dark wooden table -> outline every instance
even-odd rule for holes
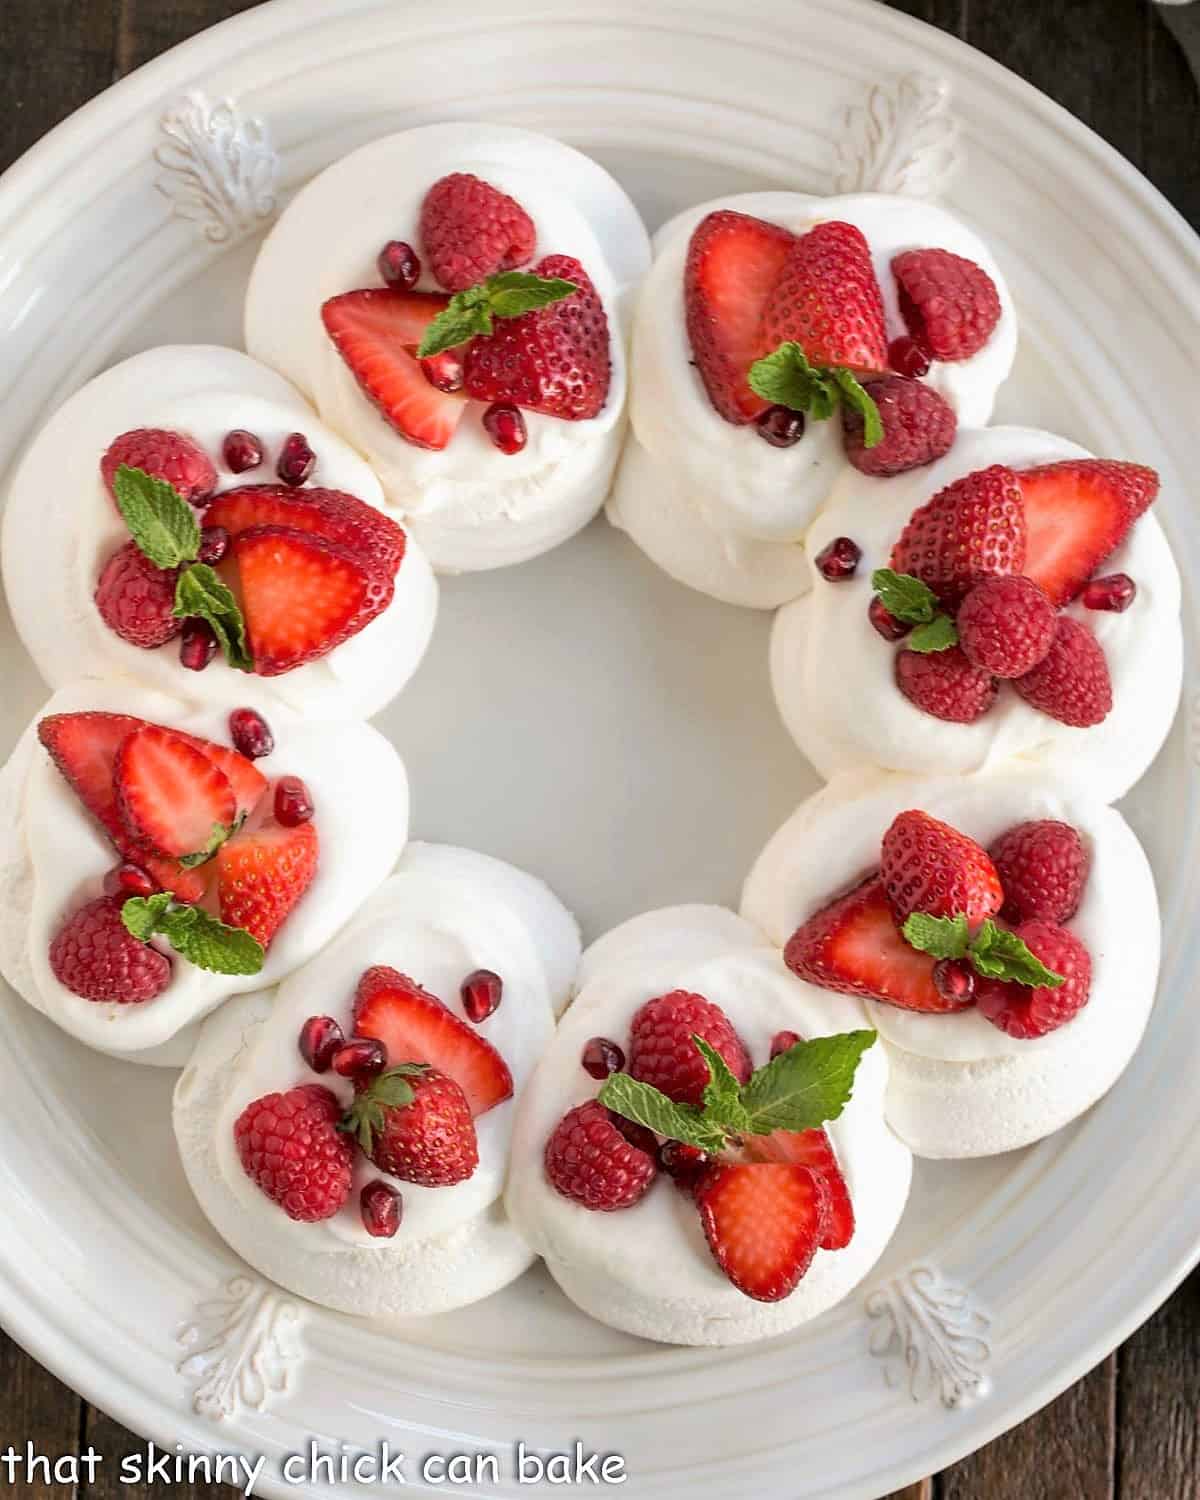
[[[1135,1336],[1050,1407],[974,1456],[909,1490],[895,1500],[1200,1500],[1200,1336],[1200,1277],[1198,1271]],[[1149,0],[887,0],[891,5],[960,36],[1024,76],[1098,131],[1150,177],[1195,227],[1200,227],[1200,99],[1182,55]],[[217,21],[250,7],[254,0],[0,0],[0,72],[4,105],[0,112],[0,167],[5,167],[55,123],[116,79],[172,45]],[[91,1443],[107,1456],[92,1496],[123,1495],[133,1500],[146,1486],[119,1491],[115,1481],[121,1455],[145,1445],[44,1371],[0,1331],[0,1449],[32,1439],[38,1452],[58,1455]],[[66,1500],[70,1486],[16,1485],[6,1494]],[[192,1500],[208,1488],[173,1487],[173,1500]]]

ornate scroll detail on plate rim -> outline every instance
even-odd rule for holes
[[[259,117],[246,115],[228,98],[211,103],[203,93],[193,90],[163,115],[160,128],[167,139],[153,153],[161,170],[155,186],[170,200],[174,214],[197,225],[207,240],[215,244],[228,245],[253,231],[275,214],[280,163],[265,122]]]
[[[932,199],[942,195],[963,163],[959,126],[950,109],[951,90],[948,81],[912,72],[896,80],[871,86],[862,102],[848,107],[837,127],[832,187],[838,195],[869,191]]]
[[[272,1394],[285,1392],[302,1357],[298,1331],[302,1314],[298,1304],[264,1281],[241,1274],[229,1280],[222,1295],[201,1303],[193,1319],[179,1329],[176,1340],[185,1352],[176,1367],[178,1373],[193,1384],[192,1410],[215,1421],[234,1416],[243,1407],[261,1412]]]
[[[971,1293],[928,1264],[919,1264],[881,1284],[866,1297],[866,1314],[875,1324],[869,1342],[870,1353],[883,1362],[886,1383],[894,1387],[906,1386],[912,1401],[920,1403],[936,1396],[946,1408],[954,1408],[988,1395],[991,1383],[983,1367],[991,1358],[990,1317],[980,1309]]]

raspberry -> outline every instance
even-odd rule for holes
[[[1045,658],[1028,673],[1014,680],[1015,689],[1030,705],[1059,721],[1074,727],[1089,727],[1104,721],[1112,707],[1112,689],[1108,666],[1103,650],[1096,638],[1076,619],[1065,615],[1058,618],[1053,642]]]
[[[55,977],[71,992],[91,1001],[136,1004],[153,1000],[166,989],[171,979],[172,961],[156,949],[135,939],[120,918],[124,898],[103,896],[85,904],[69,918],[50,943],[49,962]]]
[[[106,624],[122,639],[135,646],[148,649],[162,645],[180,633],[183,621],[173,615],[178,570],[159,568],[140,550],[135,542],[129,540],[111,556],[103,568],[94,596],[97,607]]]
[[[905,649],[896,655],[895,674],[898,689],[914,704],[928,714],[948,722],[972,723],[989,710],[997,695],[998,685],[991,675],[972,665],[958,646],[946,650],[924,654]]]
[[[654,1157],[627,1141],[607,1109],[595,1099],[571,1109],[555,1128],[547,1143],[544,1158],[545,1172],[552,1186],[563,1196],[593,1211],[614,1211],[630,1207],[642,1198],[658,1174]]]
[[[646,1002],[632,1019],[630,1036],[629,1069],[631,1076],[653,1086],[675,1101],[699,1106],[709,1078],[708,1068],[691,1038],[695,1033],[719,1053],[742,1084],[748,1080],[752,1069],[747,1051],[724,1011],[701,996],[679,990]]]
[[[332,1217],[345,1205],[351,1193],[353,1174],[353,1147],[350,1137],[337,1129],[342,1110],[335,1095],[322,1085],[310,1084],[263,1096],[247,1106],[233,1126],[238,1157],[248,1177],[292,1219],[301,1222],[317,1222]]]
[[[884,431],[883,440],[870,450],[864,446],[864,419],[859,412],[843,406],[843,423],[845,450],[848,461],[862,473],[879,476],[896,475],[933,462],[949,451],[955,439],[957,420],[955,412],[938,392],[920,382],[893,375],[870,383],[868,389],[878,408]]]
[[[1086,1004],[1090,996],[1091,961],[1088,949],[1073,933],[1051,922],[1035,919],[1023,923],[1015,929],[1017,935],[1045,966],[1065,979],[1060,987],[1022,985],[1014,983],[980,978],[976,988],[977,1007],[987,1020],[1009,1035],[1019,1039],[1030,1039],[1045,1035],[1071,1020]]]
[[[893,549],[890,566],[897,571],[919,577],[949,610],[955,607],[975,584],[986,577],[1018,574],[1024,571],[1027,542],[1025,511],[1020,485],[1014,473],[1000,464],[971,473],[946,487],[914,512]]]
[[[1012,922],[1036,919],[1062,924],[1075,914],[1089,873],[1090,855],[1076,829],[1064,822],[1047,819],[1021,823],[1006,831],[989,850],[1005,892],[1004,917]]]
[[[969,359],[986,345],[1002,315],[998,291],[989,274],[972,262],[940,248],[908,251],[892,259],[892,270],[898,284],[902,314],[913,338],[937,360],[953,361]]]
[[[1045,658],[1055,637],[1056,611],[1044,592],[1029,579],[1020,575],[981,580],[965,597],[957,615],[957,629],[962,650],[973,665],[1001,679],[1023,676]]]
[[[436,181],[425,196],[420,215],[420,235],[431,270],[441,285],[451,292],[461,291],[497,272],[525,265],[533,256],[537,236],[531,218],[515,200],[472,174],[453,173]]]
[[[101,472],[105,485],[114,496],[113,482],[116,471],[122,465],[140,469],[154,477],[166,480],[191,504],[202,505],[213,496],[217,482],[216,470],[208,457],[196,443],[182,434],[164,429],[143,428],[129,431],[116,438],[101,459]]]

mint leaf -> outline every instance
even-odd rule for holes
[[[492,333],[495,318],[513,318],[568,297],[579,289],[575,283],[559,278],[545,278],[529,272],[511,271],[497,274],[452,296],[448,305],[428,326],[417,350],[417,358],[426,358],[461,344],[474,337]]]
[[[888,612],[906,623],[917,625],[932,622],[940,609],[937,598],[924,582],[915,576],[896,572],[889,568],[879,568],[872,573],[871,586]]]
[[[785,340],[776,350],[753,363],[746,377],[751,389],[766,401],[806,413],[815,420],[827,420],[833,413],[839,399],[839,389],[836,383],[826,372],[811,365],[799,343]]]
[[[624,1073],[614,1073],[606,1079],[598,1094],[599,1101],[616,1113],[661,1135],[711,1152],[720,1150],[724,1146],[726,1133],[720,1126],[705,1119],[701,1111],[689,1105],[677,1104],[652,1086],[635,1079]]]
[[[429,1065],[421,1063],[405,1063],[388,1069],[372,1081],[367,1089],[356,1095],[353,1103],[338,1123],[337,1129],[355,1136],[364,1152],[370,1153],[374,1135],[386,1128],[386,1110],[404,1108],[413,1102],[415,1092],[409,1080],[429,1071]]]
[[[955,959],[965,957],[969,944],[969,928],[965,913],[951,917],[937,917],[915,911],[906,919],[901,932],[909,945],[938,959]]]
[[[184,868],[193,868],[207,862],[216,852],[240,827],[243,819],[238,819],[228,826],[215,821],[207,843],[201,850],[180,857],[179,862]]]
[[[563,278],[545,278],[532,273],[517,271],[507,271],[493,276],[483,284],[487,292],[487,302],[493,316],[503,318],[519,316],[568,297],[578,290],[577,284]]]
[[[830,372],[839,389],[843,403],[849,408],[862,416],[864,421],[863,445],[867,449],[871,449],[883,442],[884,430],[877,404],[866,389],[849,370],[842,367],[833,367]]]
[[[755,1072],[740,1094],[751,1134],[768,1134],[774,1130],[801,1131],[812,1129],[838,1117],[851,1096],[854,1079],[861,1056],[877,1040],[874,1030],[860,1030],[798,1043]]]
[[[1016,934],[1001,928],[988,918],[982,925],[967,954],[977,972],[985,977],[1015,982],[1026,986],[1056,988],[1065,983],[1064,977],[1047,968]]]
[[[160,932],[178,953],[198,967],[214,972],[235,975],[254,975],[262,969],[265,952],[261,944],[245,929],[228,926],[199,907],[175,903],[172,892],[159,892],[148,898],[134,897],[122,905],[122,919],[128,931],[140,941],[145,942]]]
[[[195,563],[180,573],[177,583],[173,613],[176,618],[202,618],[209,624],[230,666],[243,671],[253,671],[253,661],[247,645],[244,620],[234,594],[208,564]]]
[[[905,643],[908,649],[924,654],[943,651],[957,644],[958,634],[954,620],[947,614],[938,614],[932,621],[920,625],[912,631]]]
[[[195,513],[179,493],[168,482],[129,465],[120,465],[116,471],[113,486],[116,502],[136,545],[157,566],[164,569],[174,568],[196,557],[200,539],[200,527]]]
[[[134,897],[126,900],[121,909],[122,920],[126,928],[138,941],[148,942],[157,930],[160,919],[174,899],[170,892],[159,892],[149,897]]]
[[[703,1095],[703,1111],[705,1118],[735,1134],[748,1128],[746,1113],[741,1101],[741,1085],[720,1054],[700,1036],[693,1034],[691,1040],[700,1052],[709,1070],[710,1078]]]

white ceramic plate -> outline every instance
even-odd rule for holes
[[[840,111],[869,97],[883,141],[870,180],[919,190],[939,180],[950,152],[936,90],[891,88],[910,70],[950,82],[970,164],[947,198],[991,240],[1021,305],[1022,351],[1000,417],[1058,429],[1097,450],[1156,463],[1166,477],[1161,511],[1185,571],[1189,684],[1185,720],[1128,807],[1161,879],[1168,939],[1162,991],[1145,1045],[1119,1086],[1086,1120],[1034,1150],[986,1163],[923,1167],[902,1229],[869,1287],[813,1326],[764,1347],[715,1353],[646,1346],[587,1323],[538,1272],[487,1304],[391,1334],[292,1302],[246,1274],[200,1219],[173,1156],[168,1107],[172,1077],[83,1053],[8,995],[0,1062],[0,1315],[33,1354],[119,1419],[169,1445],[267,1454],[266,1492],[291,1494],[276,1466],[312,1438],[372,1453],[381,1439],[416,1456],[482,1448],[500,1455],[503,1478],[458,1493],[515,1494],[511,1444],[623,1453],[634,1497],[873,1497],[957,1458],[1045,1403],[1128,1334],[1182,1278],[1200,1247],[1200,1030],[1195,1023],[1198,837],[1194,573],[1200,563],[1200,514],[1186,499],[1200,460],[1192,404],[1199,325],[1196,239],[1163,200],[1117,155],[1039,94],[954,40],[862,0],[657,0],[514,7],[509,0],[461,0],[449,11],[384,0],[277,0],[204,34],[135,74],[61,125],[6,176],[0,196],[0,326],[4,339],[0,464],[9,467],[36,423],[85,378],[125,354],[166,338],[237,341],[243,281],[271,206],[270,163],[243,137],[241,193],[228,200],[187,175],[230,121],[184,109],[164,136],[163,115],[197,86],[266,120],[282,163],[281,195],[353,146],[411,123],[487,117],[554,133],[598,157],[629,187],[652,225],[693,201],[767,186],[827,190],[835,145],[851,178],[859,161]],[[601,521],[568,547],[521,569],[451,581],[428,664],[383,722],[409,758],[417,835],[474,846],[539,871],[574,905],[591,935],[640,908],[686,899],[734,900],[752,853],[814,781],[777,724],[766,684],[766,617],[724,608],[671,585]],[[10,628],[0,636],[5,752],[42,694]]]

